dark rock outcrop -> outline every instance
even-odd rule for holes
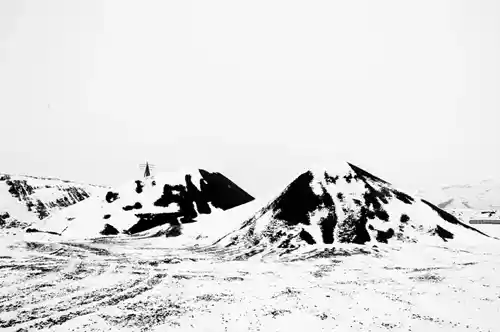
[[[116,228],[111,225],[106,223],[104,226],[103,230],[99,233],[102,235],[115,235],[119,234],[119,232]]]

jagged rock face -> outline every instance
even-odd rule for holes
[[[81,184],[76,183],[53,178],[49,178],[0,174],[0,216],[0,227],[9,228],[23,228],[30,224],[36,220],[46,218],[54,212],[72,205],[84,200],[100,190],[104,190],[103,187]]]
[[[302,174],[289,185],[279,196],[250,219],[244,223],[240,229],[218,241],[218,243],[229,246],[243,243],[253,245],[263,243],[281,247],[295,246],[301,243],[316,244],[349,243],[364,244],[368,242],[387,243],[395,241],[410,242],[418,242],[424,236],[436,236],[447,241],[454,238],[453,232],[457,228],[481,235],[479,231],[462,223],[452,216],[426,201],[418,200],[396,189],[389,183],[351,164],[347,163],[334,172],[322,170],[308,171]]]
[[[133,181],[120,188],[110,190],[99,197],[93,198],[83,206],[77,206],[73,209],[69,209],[60,215],[39,224],[38,228],[45,231],[50,231],[73,237],[80,236],[91,237],[102,231],[105,223],[115,228],[121,233],[132,235],[163,225],[170,230],[162,232],[166,236],[176,236],[181,234],[181,225],[197,222],[200,215],[207,215],[217,210],[224,211],[251,202],[254,198],[243,190],[222,174],[201,170],[168,174],[160,174],[140,180]]]

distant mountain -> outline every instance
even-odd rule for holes
[[[342,163],[338,168],[331,170],[322,169],[310,170],[297,177],[279,196],[242,224],[241,228],[220,239],[215,243],[227,246],[244,245],[250,247],[260,246],[278,248],[293,248],[302,244],[319,245],[337,243],[351,243],[355,244],[428,241],[435,243],[450,241],[458,242],[483,241],[487,236],[476,229],[465,224],[425,199],[417,199],[396,189],[389,183],[350,163]]]
[[[485,210],[500,210],[500,183],[493,180],[485,180],[476,184],[454,185],[427,190],[416,191],[415,196],[420,197],[426,197],[434,202],[440,207],[444,209],[462,209]]]
[[[13,175],[0,173],[0,228],[24,228],[35,221],[48,217],[53,213],[67,207],[84,200],[91,196],[104,190],[105,187],[93,185],[82,184],[55,178],[38,177],[23,175]]]
[[[88,238],[106,235],[126,234],[137,236],[151,235],[175,237],[182,234],[183,224],[193,224],[202,223],[203,216],[229,210],[254,200],[254,198],[222,174],[199,169],[197,170],[174,173],[166,173],[132,181],[119,188],[102,192],[86,201],[64,210],[31,226],[32,231],[36,230],[44,232],[48,232],[71,238]],[[213,223],[209,227],[217,228],[219,224]]]

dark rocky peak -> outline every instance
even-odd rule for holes
[[[364,244],[368,242],[390,243],[394,241],[417,242],[427,236],[435,236],[447,241],[456,239],[453,232],[472,231],[483,236],[484,234],[462,223],[432,204],[418,200],[395,188],[388,182],[350,163],[346,163],[332,171],[319,168],[302,173],[284,189],[282,193],[251,218],[243,223],[241,228],[218,241],[228,246],[243,243],[255,244],[262,243],[273,246],[282,247],[295,243],[320,244],[345,243]]]

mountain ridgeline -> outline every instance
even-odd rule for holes
[[[251,245],[263,244],[283,248],[296,245],[300,243],[315,244],[350,243],[354,244],[401,242],[418,242],[425,239],[436,237],[443,241],[450,241],[457,237],[483,236],[487,235],[461,222],[456,218],[427,201],[414,198],[396,189],[389,183],[350,163],[345,163],[332,172],[324,169],[310,170],[298,176],[280,195],[243,224],[240,229],[220,239],[217,243],[227,246],[242,244]]]
[[[72,237],[93,237],[101,235],[111,235],[122,234],[135,235],[153,229],[166,236],[176,236],[181,235],[181,226],[198,222],[201,215],[210,215],[216,210],[225,211],[252,201],[254,198],[222,174],[199,169],[185,172],[159,174],[153,177],[148,177],[128,183],[121,187],[96,196],[82,204],[66,209],[59,214],[37,223],[33,228],[39,231],[49,232]]]
[[[0,174],[0,227],[7,228],[23,228],[35,221],[49,216],[53,213],[82,201],[88,198],[92,195],[100,191],[105,190],[104,187],[76,183],[69,181],[52,178],[28,176],[3,174]]]

